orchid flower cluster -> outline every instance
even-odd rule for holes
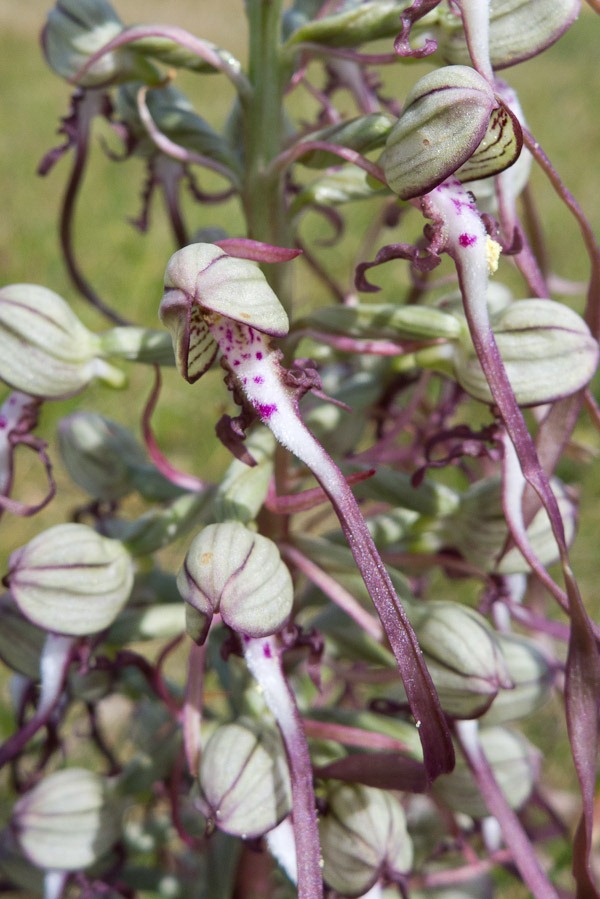
[[[8,387],[0,418],[0,510],[6,523],[56,503],[56,461],[88,499],[66,520],[36,534],[9,557],[0,606],[0,658],[10,671],[16,725],[0,751],[15,802],[0,834],[0,881],[29,895],[133,897],[446,899],[503,896],[516,884],[536,899],[600,897],[594,828],[600,685],[599,625],[590,618],[569,559],[577,528],[576,492],[558,476],[584,410],[597,427],[600,417],[590,385],[599,365],[600,249],[583,212],[535,138],[504,71],[543,52],[564,34],[580,13],[580,0],[398,0],[246,0],[248,61],[175,25],[126,25],[107,0],[57,0],[42,31],[42,48],[50,68],[73,86],[72,105],[60,128],[64,143],[43,157],[40,175],[72,158],[60,214],[61,247],[74,287],[107,321],[93,333],[63,298],[45,285],[16,284],[0,287],[0,378]],[[75,248],[75,211],[98,118],[122,145],[114,164],[140,158],[147,168],[139,230],[148,229],[150,204],[160,194],[177,251],[156,262],[156,327],[131,323],[124,297],[103,298],[90,282]],[[535,166],[574,218],[591,265],[585,304],[576,312],[541,249],[545,240],[529,179]],[[178,381],[188,407],[187,471],[166,456],[151,424],[161,393],[161,370],[174,367],[191,386],[219,362],[228,392],[228,411]],[[151,397],[138,400],[139,432],[93,411],[70,411],[49,443],[42,438],[44,406],[81,394],[93,383],[122,389],[131,366],[147,371]],[[227,79],[235,98],[223,130],[208,123],[176,84],[185,71],[209,89],[215,76]],[[14,459],[21,444],[36,452],[48,479],[48,495],[30,504],[20,501]],[[573,799],[568,809],[541,766],[558,744],[569,747]],[[207,477],[193,447],[210,421],[228,464],[220,482]],[[237,226],[228,233],[217,227],[220,204],[236,209]],[[416,72],[409,92],[393,94],[394,72]],[[299,97],[312,114],[293,118]]]

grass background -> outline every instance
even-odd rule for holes
[[[59,142],[56,133],[59,117],[67,111],[68,86],[47,69],[39,50],[38,34],[50,4],[41,0],[0,0],[0,197],[0,284],[27,281],[44,284],[63,295],[92,329],[102,330],[106,324],[80,300],[67,277],[58,250],[56,219],[58,206],[70,162],[63,159],[46,179],[36,176],[37,163],[48,148]],[[503,73],[507,81],[518,91],[529,125],[584,208],[596,230],[600,231],[600,21],[586,7],[577,23],[561,41],[542,56]],[[130,319],[155,326],[164,268],[173,246],[166,222],[156,204],[150,233],[142,236],[126,222],[138,213],[143,171],[140,161],[114,165],[99,151],[95,152],[77,215],[77,245],[85,272],[100,294]],[[230,405],[217,369],[193,389],[169,372],[155,423],[161,446],[176,463],[202,476],[217,476],[227,461],[213,434],[213,424]],[[181,25],[245,58],[245,27],[241,0],[120,0],[117,7],[125,23],[159,21]],[[597,589],[599,562],[600,477],[597,460],[584,468],[573,461],[564,470],[581,491],[581,529],[573,550],[573,563],[587,601],[599,611]],[[574,225],[539,173],[533,175],[554,269],[562,276],[584,281],[589,268]],[[132,370],[129,387],[119,393],[95,386],[68,403],[46,404],[40,431],[52,445],[58,417],[75,408],[93,409],[127,424],[137,421],[140,399],[148,390],[147,372]],[[183,75],[176,82],[193,97],[198,111],[216,126],[223,123],[232,93],[222,78]],[[3,517],[0,521],[0,555],[4,557],[33,534],[58,521],[57,503],[32,521]],[[38,464],[28,453],[18,461],[18,498],[35,500],[43,486]],[[218,223],[238,233],[242,227],[235,203],[221,211],[194,207],[192,222],[196,228]],[[69,484],[54,453],[61,494],[59,505],[66,512],[84,500],[83,494]],[[389,81],[400,97],[417,76],[409,66]],[[311,302],[314,283],[304,278],[296,281],[298,305]],[[582,427],[580,437],[595,455],[599,443],[591,428]],[[359,210],[355,218],[357,230],[366,226],[365,213]],[[581,309],[582,296],[571,301]]]

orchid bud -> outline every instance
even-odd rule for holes
[[[284,308],[256,264],[248,260],[230,256],[217,246],[209,244],[192,244],[178,251],[170,258],[165,275],[165,291],[160,307],[160,316],[163,323],[171,332],[178,370],[192,384],[209,368],[217,354],[218,345],[207,324],[222,318],[221,327],[226,337],[228,319],[251,327],[262,333],[273,336],[285,336],[290,328]]]
[[[323,877],[328,886],[344,897],[359,897],[368,891],[383,875],[392,880],[407,873],[411,867],[413,859],[412,842],[407,832],[404,812],[398,800],[387,791],[359,785],[338,783],[329,790],[327,796],[328,813],[320,818],[319,827],[323,857]]]
[[[104,855],[119,838],[120,828],[120,813],[117,804],[110,794],[106,781],[97,774],[82,768],[71,768],[51,773],[18,800],[13,813],[13,828],[20,848],[34,866],[48,870],[79,871],[89,867]]]
[[[55,72],[65,79],[73,79],[92,55],[124,30],[123,24],[107,0],[59,0],[50,12],[42,34],[42,47],[48,63]],[[129,48],[121,48],[104,55],[92,65],[79,82],[82,87],[90,88],[136,78],[154,83],[159,79],[156,70],[137,53]]]
[[[500,689],[492,704],[481,719],[486,725],[500,724],[527,717],[536,711],[547,701],[554,675],[546,656],[538,649],[532,641],[513,633],[498,633],[497,637],[512,685],[510,689]]]
[[[78,319],[67,304],[59,295],[44,287],[27,284],[16,284],[0,288],[0,377],[13,388],[36,397],[56,399],[77,393],[97,377],[114,386],[123,386],[124,375],[100,358],[101,354],[99,338],[88,330]]]
[[[518,548],[513,546],[506,554],[501,555],[510,536],[502,504],[502,486],[500,477],[489,477],[476,482],[461,496],[459,510],[445,522],[446,545],[458,550],[465,559],[482,570],[505,575],[529,572],[530,567]],[[532,549],[544,566],[551,565],[559,559],[559,552],[548,517],[544,510],[540,508],[527,528],[527,536]],[[556,497],[563,522],[567,544],[572,542],[575,532],[576,520],[575,507],[564,485],[556,479],[552,479],[551,486]]]
[[[598,345],[584,321],[579,315],[564,304],[545,299],[525,299],[514,303],[492,318],[492,325],[498,347],[517,401],[522,406],[542,405],[573,394],[587,385],[595,373],[598,363]],[[470,340],[465,338],[461,343],[454,359],[455,376],[459,383],[471,396],[485,403],[493,403],[491,392]]]
[[[486,135],[493,110],[498,106],[493,90],[486,80],[473,69],[466,66],[451,66],[433,71],[421,78],[407,95],[403,112],[389,135],[380,161],[390,188],[403,200],[426,194],[452,174],[472,156]]]
[[[199,771],[199,808],[211,823],[225,832],[245,839],[260,836],[275,827],[291,810],[291,787],[284,749],[278,734],[275,730],[257,724],[250,720],[242,719],[237,722],[221,726],[211,736],[202,754]]]
[[[293,601],[293,587],[291,577],[273,541],[244,527],[241,523],[230,521],[207,526],[193,540],[177,580],[179,591],[188,605],[188,624],[193,624],[198,642],[203,642],[214,614],[219,612],[225,624],[234,630],[251,637],[267,636],[278,631],[289,618]]]
[[[98,414],[89,412],[77,412],[61,420],[58,431],[59,446],[63,461],[71,478],[92,497],[111,502],[122,498],[136,489],[149,501],[164,500],[176,496],[181,491],[170,482],[149,462],[145,451],[127,428]]]
[[[264,503],[273,471],[273,459],[276,443],[275,438],[266,427],[259,427],[254,429],[245,442],[245,447],[256,463],[253,467],[235,458],[227,470],[216,492],[214,503],[215,515],[219,521],[235,520],[247,524],[255,519]]]
[[[493,0],[490,4],[489,31],[489,48],[491,63],[494,69],[501,69],[518,63],[540,53],[559,39],[575,20],[580,10],[580,0],[509,0]],[[441,6],[440,13],[441,30],[437,36],[441,55],[450,63],[470,63],[470,57],[461,18],[452,12],[445,13]]]
[[[109,626],[128,600],[133,583],[133,565],[129,555],[120,542],[103,537],[91,528],[82,524],[61,524],[42,532],[10,556],[8,578],[12,595],[23,614],[38,627],[60,634],[79,636],[96,633]]]
[[[481,728],[479,735],[481,746],[495,777],[511,808],[518,810],[523,806],[529,797],[534,786],[539,767],[539,753],[520,733],[500,727]],[[454,811],[464,813],[474,818],[485,818],[489,813],[479,790],[464,759],[459,756],[452,774],[440,776],[433,786],[433,793]]]
[[[411,609],[410,617],[445,712],[456,718],[468,718],[475,717],[489,707],[501,687],[510,688],[512,683],[496,636],[482,616],[471,608],[453,602],[431,601],[418,605]]]

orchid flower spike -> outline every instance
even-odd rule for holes
[[[172,335],[178,368],[187,381],[194,382],[209,368],[220,349],[222,363],[229,373],[229,384],[237,398],[270,428],[277,440],[309,468],[331,501],[394,651],[423,744],[426,768],[431,778],[453,767],[453,748],[441,707],[415,635],[369,532],[361,512],[343,474],[303,422],[298,407],[298,399],[307,388],[306,382],[295,383],[293,375],[280,365],[281,352],[271,345],[272,338],[286,336],[289,323],[284,310],[259,268],[251,261],[279,261],[286,258],[284,251],[259,245],[246,241],[240,246],[229,244],[238,257],[227,254],[223,247],[207,244],[190,245],[175,253],[168,264],[165,277],[165,291],[160,309],[161,319]],[[294,251],[288,251],[287,258],[293,258]]]

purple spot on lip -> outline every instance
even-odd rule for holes
[[[265,658],[270,658],[272,657],[271,648],[268,644],[263,646],[263,651]]]
[[[265,383],[264,382],[264,378],[261,376],[255,376],[253,379],[254,383],[259,384]]]
[[[4,429],[7,425],[7,421],[5,417],[4,416],[0,416],[0,428]]]
[[[277,410],[277,404],[257,404],[256,408],[259,414],[262,419],[269,419]]]
[[[458,241],[461,247],[469,247],[474,245],[477,241],[477,235],[472,235],[465,233],[459,235]]]
[[[257,352],[256,355],[256,359],[258,360],[262,360],[263,356],[262,352]]]

